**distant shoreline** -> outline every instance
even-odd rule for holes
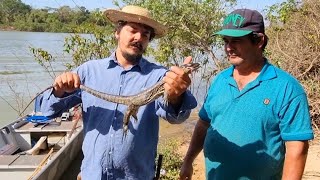
[[[16,27],[10,26],[0,26],[0,31],[18,31],[14,28]]]

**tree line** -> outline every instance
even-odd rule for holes
[[[91,12],[84,7],[83,6],[74,8],[67,6],[63,6],[56,8],[47,7],[39,9],[35,9],[19,0],[0,0],[0,29],[16,30],[21,31],[46,32],[75,32],[75,29],[81,26],[85,26],[89,24],[96,24],[100,26],[104,25],[105,21],[101,18],[97,20],[97,16],[99,16],[99,8]]]

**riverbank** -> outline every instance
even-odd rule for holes
[[[310,146],[309,148],[307,160],[305,169],[303,179],[308,180],[319,180],[320,178],[320,132],[317,132],[317,133],[314,140],[310,142]]]
[[[159,144],[160,144],[168,139],[173,139],[179,143],[180,145],[178,151],[182,158],[184,157],[188,149],[193,131],[196,123],[198,119],[198,112],[197,110],[193,110],[192,115],[191,113],[190,118],[183,123],[181,124],[170,124],[166,121],[162,120],[161,122],[160,120]],[[194,168],[194,174],[192,179],[199,180],[204,180],[205,178],[205,174],[204,157],[202,151],[195,160],[193,168]],[[166,160],[164,156],[164,161]]]
[[[0,26],[0,31],[15,31],[15,28],[12,26]]]

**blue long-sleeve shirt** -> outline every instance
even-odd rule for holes
[[[58,98],[53,95],[51,91],[45,92],[40,110],[47,116],[56,116],[62,113],[64,110],[82,102],[84,127],[85,136],[82,148],[84,156],[81,168],[81,173],[82,179],[137,179],[141,180],[145,179],[152,180],[155,172],[155,160],[158,140],[159,124],[159,116],[172,123],[180,123],[184,121],[189,117],[191,109],[195,108],[197,104],[193,95],[188,91],[183,94],[183,102],[178,114],[170,105],[166,106],[161,98],[147,105],[140,107],[137,115],[138,119],[136,122],[132,116],[129,123],[129,129],[126,138],[123,140],[123,116],[128,106],[105,101],[83,91],[78,90],[75,93],[69,94],[62,98]],[[149,62],[143,58],[134,66],[127,70],[123,69],[117,62],[114,54],[109,57],[110,58],[88,61],[74,70],[80,77],[81,83],[89,87],[102,92],[115,95],[134,95],[156,84],[165,74],[167,70],[163,67]]]

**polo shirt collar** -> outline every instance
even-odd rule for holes
[[[258,77],[257,76],[257,80],[261,81],[265,81],[271,79],[276,78],[277,76],[275,68],[272,64],[269,63],[267,59],[265,59],[265,63]],[[227,79],[234,76],[233,75],[234,66],[232,66],[226,69],[226,70],[222,72],[222,75]]]
[[[275,68],[272,64],[269,63],[267,59],[266,60],[265,58],[266,62],[261,71],[257,79],[259,79],[259,81],[264,81],[276,78],[277,76]]]

